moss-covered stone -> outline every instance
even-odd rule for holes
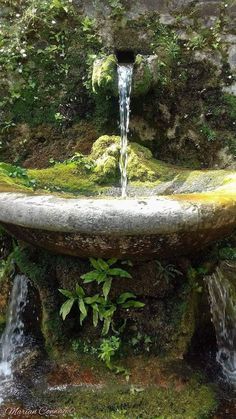
[[[60,392],[60,397],[57,397],[57,392],[48,392],[47,397],[47,402],[57,408],[65,407],[75,409],[75,418],[85,417],[99,419],[113,418],[118,419],[136,419],[140,418],[147,419],[153,418],[178,419],[208,419],[216,411],[217,403],[213,387],[201,383],[199,379],[193,375],[192,371],[180,362],[176,365],[165,361],[151,358],[145,359],[140,357],[127,360],[126,365],[130,372],[129,384],[125,383],[125,378],[112,376],[101,368],[98,363],[89,363],[88,356],[85,361],[87,366],[85,373],[81,367],[80,380],[75,372],[76,366],[72,364],[62,368],[58,367],[57,371],[61,369],[61,373],[66,383],[71,380],[68,376],[68,371],[73,371],[70,375],[72,380],[79,384],[74,389]],[[89,389],[83,386],[83,376],[86,384]],[[97,389],[95,398],[93,389]],[[83,364],[84,357],[80,355]],[[53,380],[52,373],[50,379]]]
[[[106,193],[108,186],[115,186],[119,185],[120,179],[119,164],[120,152],[120,137],[116,136],[108,136],[106,135],[99,138],[93,145],[91,153],[87,156],[79,155],[80,157],[68,160],[63,163],[57,163],[50,168],[38,170],[29,170],[21,177],[21,170],[19,170],[19,177],[11,177],[10,174],[16,170],[16,167],[5,164],[0,164],[0,187],[2,191],[33,191],[33,188],[39,191],[54,192],[58,193],[62,192],[66,192],[78,195],[90,195]],[[129,184],[136,187],[156,188],[156,193],[166,193],[170,194],[175,193],[206,192],[216,190],[219,192],[233,193],[235,189],[236,175],[234,171],[214,170],[205,171],[182,168],[165,163],[153,158],[151,151],[147,148],[135,143],[130,143],[127,150],[128,154],[128,163],[127,172]]]
[[[61,318],[59,315],[59,306],[57,284],[53,277],[53,264],[52,262],[53,256],[42,251],[34,252],[34,249],[29,247],[22,248],[18,246],[13,253],[13,257],[16,264],[22,273],[24,274],[31,280],[39,295],[41,308],[42,308],[41,331],[45,341],[46,348],[49,354],[55,355],[64,342],[65,336],[63,332],[63,326]]]
[[[11,177],[10,174],[14,172],[15,167],[9,164],[4,163],[0,163],[0,187],[1,191],[26,191],[31,189],[32,190],[23,178]]]
[[[146,57],[139,54],[136,58],[134,65],[133,82],[132,92],[134,96],[144,95],[147,94],[155,80],[155,74],[153,74],[153,69],[150,62],[149,57]],[[155,70],[155,66],[154,64],[154,69],[157,73],[157,67]],[[156,77],[157,79],[157,74]]]
[[[94,92],[101,94],[106,94],[110,93],[116,96],[118,95],[118,90],[117,67],[117,60],[116,56],[111,54],[107,57],[95,60],[93,65],[92,86]]]

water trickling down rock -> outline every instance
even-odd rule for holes
[[[208,285],[213,323],[215,328],[218,348],[217,357],[217,362],[221,365],[224,376],[227,381],[235,386],[236,386],[236,305],[234,297],[233,299],[234,292],[228,279],[223,274],[219,268],[214,274],[206,279]]]
[[[14,363],[22,352],[25,343],[24,328],[24,324],[22,318],[22,314],[27,303],[28,291],[28,279],[23,275],[16,275],[13,285],[7,317],[7,325],[1,338],[0,357],[0,378],[1,384],[12,380],[13,376],[13,365]],[[0,384],[1,397],[3,392]],[[2,401],[0,396],[0,402]]]

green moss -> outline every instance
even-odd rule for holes
[[[189,287],[188,284],[178,297],[178,301],[173,305],[172,320],[174,325],[173,336],[172,342],[173,342],[172,350],[170,355],[174,356],[174,358],[182,357],[188,350],[191,343],[192,338],[196,329],[196,322],[198,317],[199,303],[199,295],[194,287]]]
[[[10,173],[14,172],[15,166],[8,164],[4,163],[0,163],[0,190],[5,192],[12,191],[20,192],[21,191],[28,191],[26,190],[32,191],[32,188],[27,184],[23,178],[15,178],[10,176],[9,177]]]
[[[46,169],[38,170],[29,170],[29,174],[35,178],[39,184],[40,188],[46,188],[53,191],[66,191],[71,192],[77,194],[84,193],[88,192],[93,193],[95,188],[95,184],[90,174],[80,173],[77,169],[76,163],[70,163],[68,164],[64,163],[59,163],[54,166],[50,168]]]
[[[93,144],[91,155],[92,159],[96,160],[100,158],[106,153],[117,158],[119,158],[120,141],[120,137],[119,136],[115,136],[103,135]]]
[[[130,386],[125,386],[121,387],[114,385],[98,390],[96,388],[96,397],[94,397],[94,391],[82,389],[63,396],[61,393],[60,396],[61,404],[67,407],[70,406],[74,408],[76,413],[73,418],[79,419],[83,417],[98,419],[104,419],[111,418],[116,419],[121,418],[136,419],[140,418],[145,419],[200,419],[209,418],[209,416],[216,408],[216,403],[213,390],[208,386],[199,384],[194,380],[183,387],[185,389],[176,390],[174,385],[167,388],[163,387],[151,387],[135,392],[130,391]]]
[[[112,54],[104,58],[98,59],[94,62],[93,68],[92,85],[93,91],[98,94],[104,93],[108,93],[118,95],[117,72],[117,60],[116,56]]]
[[[236,123],[236,97],[233,95],[228,94],[224,94],[224,100],[227,106],[227,108],[230,119]]]
[[[144,95],[150,90],[153,80],[153,75],[147,60],[141,55],[137,55],[136,58],[134,66],[133,85],[133,93],[135,96]]]
[[[57,287],[53,282],[52,274],[53,256],[42,251],[39,251],[39,256],[37,261],[32,260],[31,252],[31,248],[24,248],[16,247],[12,255],[16,264],[19,268],[21,272],[31,279],[35,287],[39,292],[42,311],[42,315],[41,330],[45,339],[45,344],[46,348],[49,353],[56,353],[58,349],[64,342],[64,336],[62,332],[63,327],[61,319],[59,315],[58,294]]]
[[[63,163],[57,163],[52,168],[28,170],[28,175],[30,179],[34,179],[38,191],[46,190],[52,192],[67,192],[76,195],[89,195],[106,193],[108,186],[114,186],[119,184],[120,180],[119,164],[120,148],[120,137],[116,136],[108,136],[106,135],[99,138],[94,144],[90,155],[83,158],[91,164],[87,166],[83,161],[73,162],[69,160]],[[181,193],[202,192],[206,192],[216,189],[220,192],[235,192],[236,176],[235,172],[224,170],[191,170],[178,167],[165,163],[153,158],[151,151],[145,147],[135,143],[131,143],[128,147],[128,166],[127,171],[129,183],[134,186],[152,188],[170,181],[170,183],[162,186],[167,190],[169,194],[181,187]],[[12,166],[4,164],[0,164],[0,186],[2,191],[8,190],[13,191],[17,190],[21,191],[31,191],[33,190],[25,185],[24,179],[13,178],[9,177],[9,170],[12,170]]]
[[[63,120],[67,122],[72,116],[63,111],[69,102],[71,111],[74,106],[74,97],[83,97],[83,106],[80,106],[79,117],[91,109],[91,103],[86,85],[90,82],[89,78],[90,58],[99,52],[101,48],[100,39],[96,32],[96,24],[95,20],[82,16],[68,0],[57,0],[53,2],[49,0],[38,3],[36,20],[32,0],[22,1],[20,14],[15,2],[4,0],[5,10],[2,23],[2,40],[1,69],[2,73],[1,88],[1,103],[4,114],[2,126],[8,121],[21,122],[28,122],[31,126],[47,122],[53,124],[61,122],[55,120],[55,115],[61,111]],[[18,44],[22,46],[21,53],[15,49]],[[79,114],[75,111],[73,119],[76,120]],[[7,78],[12,79],[10,84],[6,82]]]

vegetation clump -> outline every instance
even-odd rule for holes
[[[102,294],[98,293],[92,296],[86,296],[84,289],[78,284],[77,284],[75,292],[63,289],[58,290],[68,299],[62,306],[60,312],[64,320],[70,312],[74,303],[77,303],[80,311],[80,326],[88,315],[89,308],[92,308],[93,326],[97,328],[99,320],[103,323],[102,335],[107,335],[112,324],[113,331],[115,327],[113,317],[119,307],[124,309],[137,308],[141,308],[146,305],[136,300],[136,296],[132,293],[128,292],[122,294],[114,301],[109,300],[108,296],[111,290],[113,278],[115,277],[126,278],[131,278],[130,274],[126,271],[120,268],[111,267],[117,262],[117,259],[110,259],[107,261],[100,259],[96,260],[92,258],[90,260],[94,270],[81,276],[85,284],[95,282],[99,285],[102,285]]]

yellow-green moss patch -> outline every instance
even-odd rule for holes
[[[45,169],[40,169],[28,170],[26,177],[11,177],[10,172],[14,171],[16,167],[2,163],[0,165],[0,187],[1,191],[32,191],[32,186],[39,191],[44,190],[52,192],[64,192],[83,195],[97,195],[106,193],[108,188],[120,186],[120,172],[119,168],[120,148],[120,137],[104,135],[95,142],[89,156],[80,155],[62,163],[57,163],[52,167]],[[128,147],[128,162],[127,173],[129,185],[137,188],[156,189],[156,194],[169,195],[176,194],[180,195],[185,194],[198,194],[215,192],[225,194],[235,194],[236,188],[236,172],[225,170],[191,170],[171,165],[153,158],[151,151],[145,147],[135,143],[130,143]]]

